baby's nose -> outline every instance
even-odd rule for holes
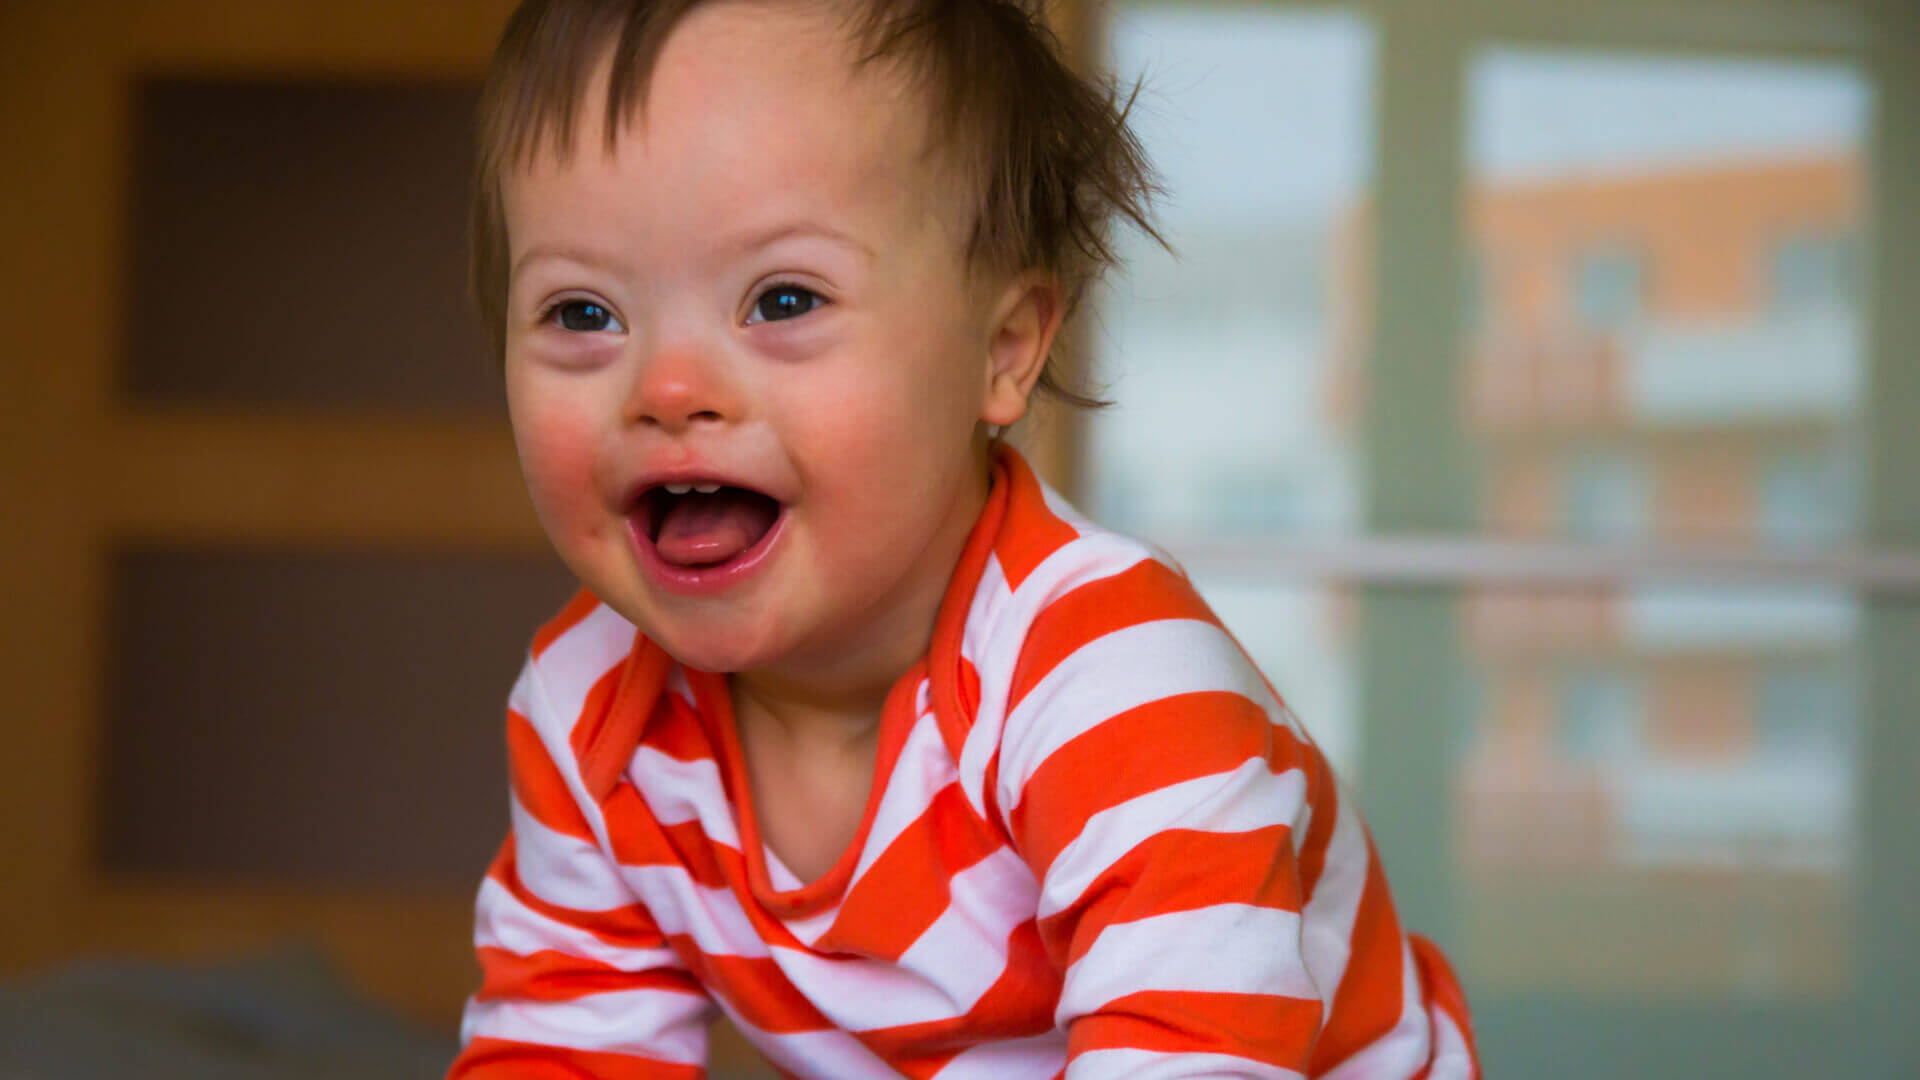
[[[658,350],[642,364],[629,403],[628,414],[630,422],[676,432],[703,422],[727,422],[738,418],[740,404],[738,392],[715,357],[693,346]]]

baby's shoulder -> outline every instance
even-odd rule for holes
[[[1263,757],[1305,760],[1313,754],[1296,719],[1176,562],[1150,544],[1091,526],[1019,577],[991,584],[1000,594],[981,606],[990,616],[975,636],[972,656],[978,686],[966,761],[995,762],[994,770],[979,770],[983,805],[1020,806],[1028,783],[1050,761],[1078,761],[1074,753],[1058,756],[1070,745],[1105,747],[1099,761],[1138,767],[1162,754],[1179,758],[1197,740]]]
[[[1084,693],[1097,687],[1123,694],[1201,685],[1235,691],[1264,703],[1271,690],[1174,558],[1152,544],[1078,519],[1072,536],[1026,567],[995,561],[976,594],[966,650],[983,688],[982,703],[1012,710],[1044,683]]]
[[[1137,623],[1176,618],[1218,623],[1182,568],[1167,552],[1147,542],[1075,517],[1072,534],[1051,547],[1042,558],[1022,560],[1020,551],[997,552],[976,591],[968,634],[978,642],[997,644],[996,654],[1019,655],[1037,635],[1050,640],[1075,637],[1090,638]]]

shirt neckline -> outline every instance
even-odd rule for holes
[[[724,674],[687,670],[686,676],[700,714],[711,724],[720,758],[719,764],[740,839],[749,885],[755,900],[780,917],[802,917],[828,907],[846,892],[871,832],[884,791],[915,719],[919,687],[928,672],[924,656],[895,682],[883,703],[872,783],[858,829],[834,863],[820,878],[783,891],[773,883]]]
[[[693,695],[696,713],[709,728],[716,749],[721,777],[734,816],[750,890],[757,901],[780,918],[803,917],[825,909],[844,895],[867,844],[878,809],[908,734],[917,722],[921,683],[928,684],[927,704],[952,755],[958,760],[973,706],[961,683],[962,644],[973,598],[992,552],[1014,492],[1014,473],[1027,473],[1025,462],[1015,449],[1001,443],[996,449],[987,501],[970,533],[941,602],[929,648],[891,687],[883,705],[873,778],[862,820],[855,834],[832,867],[817,880],[784,891],[773,884],[751,796],[725,675],[681,666],[639,631],[611,713],[619,718],[618,731],[600,731],[587,741],[586,756],[612,759],[612,744],[636,746],[671,667],[679,666]]]

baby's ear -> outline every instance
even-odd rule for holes
[[[995,310],[988,347],[988,382],[980,420],[1002,428],[1012,425],[1024,415],[1030,395],[1044,369],[1054,339],[1064,318],[1064,305],[1060,285],[1054,274],[1034,269],[1015,276],[1002,293]]]

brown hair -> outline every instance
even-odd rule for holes
[[[1070,314],[1093,281],[1117,260],[1109,232],[1117,216],[1160,241],[1148,218],[1150,200],[1159,191],[1143,151],[1125,121],[1134,96],[1122,97],[1114,83],[1085,80],[1068,68],[1035,0],[859,0],[851,3],[851,31],[863,63],[889,58],[902,64],[929,99],[936,147],[943,143],[949,162],[971,168],[978,201],[965,253],[969,263],[1003,270],[1044,269],[1059,278]],[[604,139],[609,148],[639,110],[655,62],[672,28],[702,0],[527,0],[512,14],[496,51],[479,104],[479,160],[473,193],[470,286],[499,358],[503,354],[508,249],[501,197],[501,177],[550,145],[563,159],[568,153],[592,69],[612,50]],[[1051,355],[1040,377],[1039,388],[1078,406],[1105,404],[1065,385]]]

